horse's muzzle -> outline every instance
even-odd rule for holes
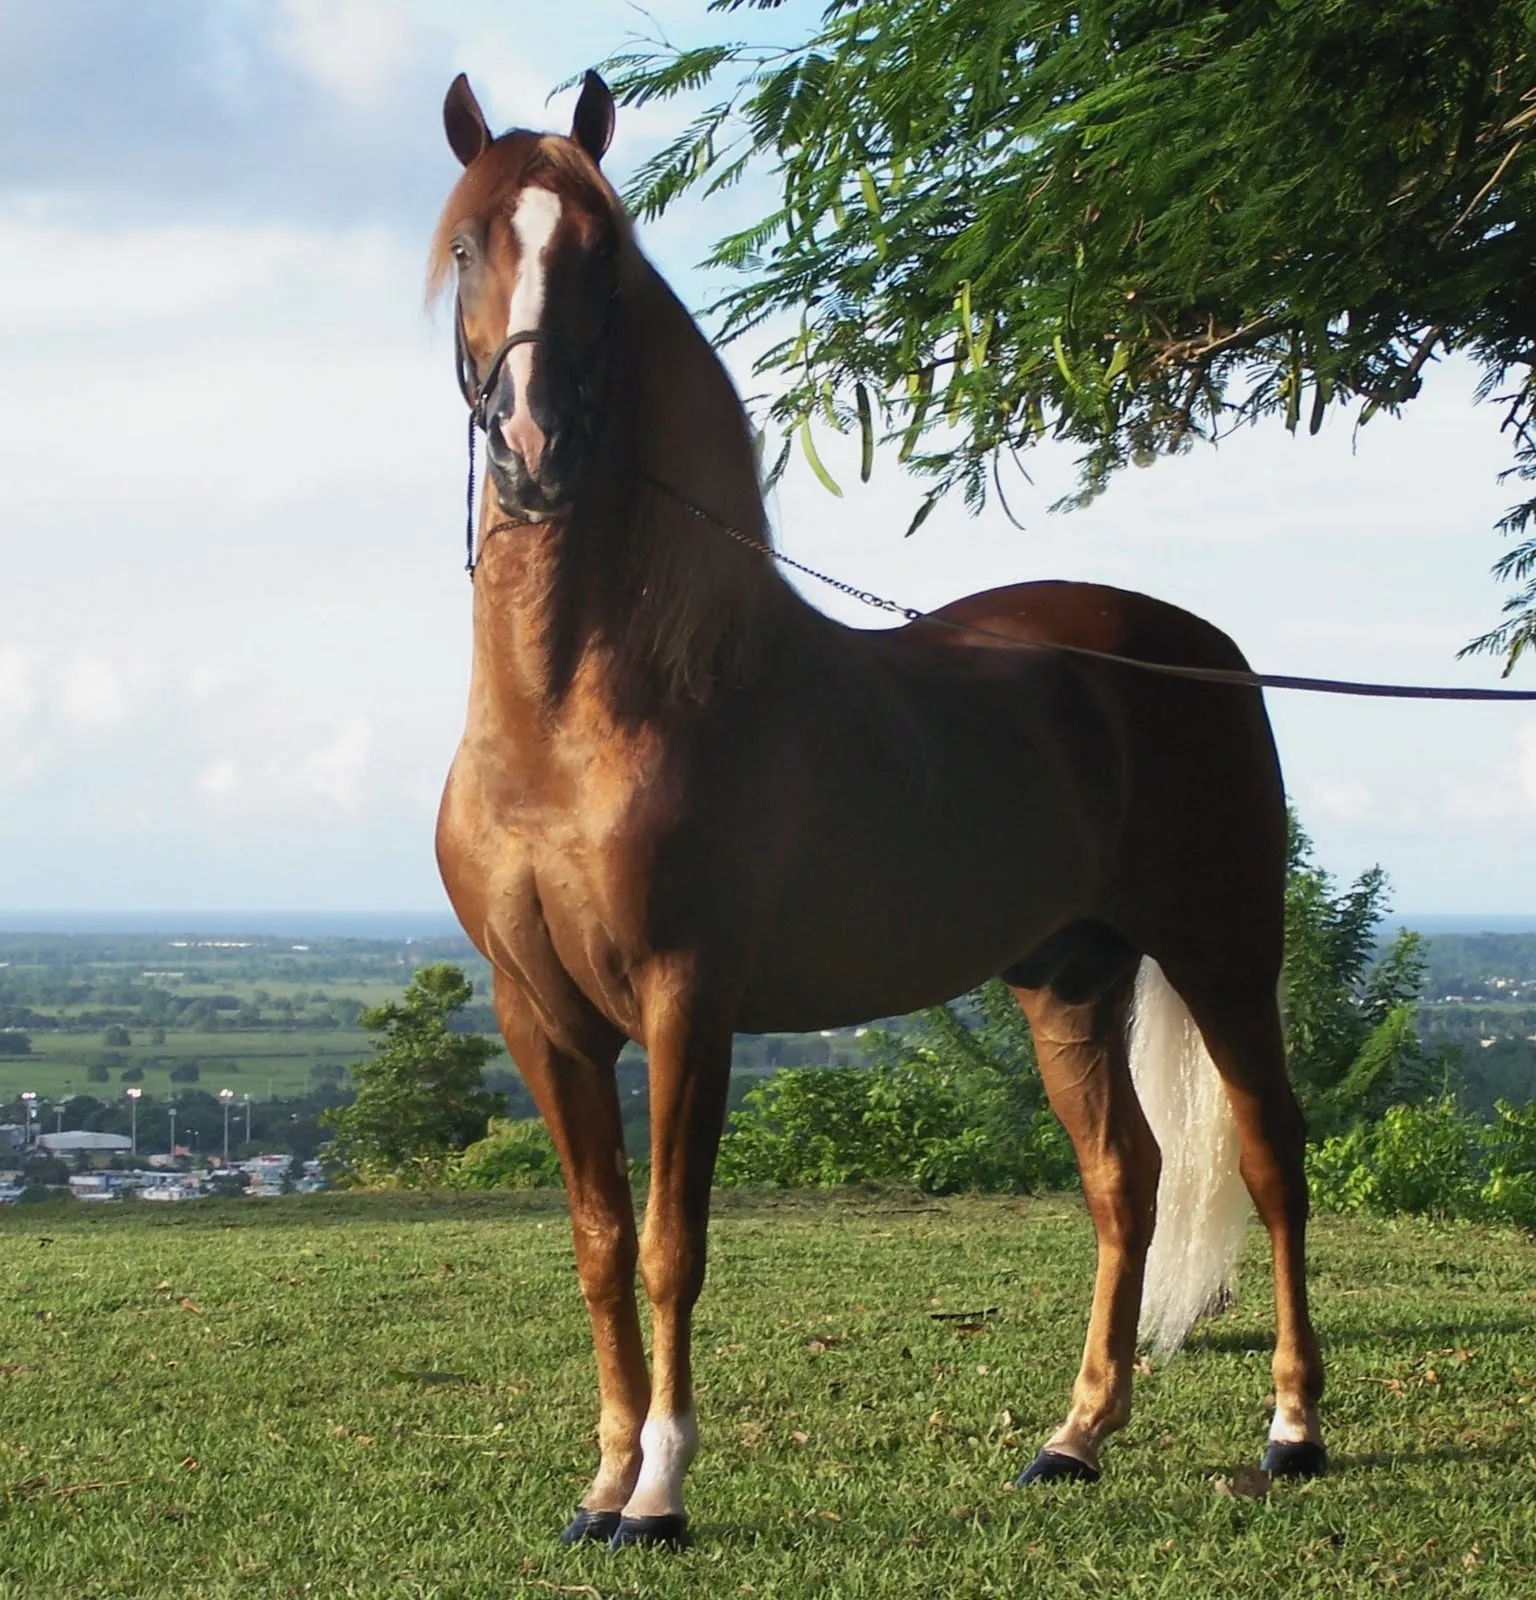
[[[510,516],[544,516],[563,508],[570,498],[571,463],[563,434],[537,432],[537,443],[530,434],[525,439],[517,428],[503,428],[501,418],[491,417],[486,435],[489,479],[503,511]]]

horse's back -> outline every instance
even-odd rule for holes
[[[983,591],[960,599],[932,613],[933,618],[986,632],[962,636],[967,644],[985,645],[992,632],[1043,644],[1056,643],[1157,663],[1246,670],[1247,664],[1236,644],[1215,625],[1193,613],[1146,594],[1097,584],[1055,580],[1042,580]]]

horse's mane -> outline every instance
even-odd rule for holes
[[[532,181],[608,208],[619,237],[618,355],[633,414],[611,419],[612,475],[603,499],[612,510],[592,542],[568,551],[550,592],[550,693],[557,699],[568,689],[576,666],[578,615],[598,592],[604,597],[596,617],[611,654],[614,683],[639,713],[661,703],[704,703],[717,687],[750,681],[762,665],[764,640],[775,620],[805,606],[767,560],[682,509],[667,493],[644,481],[647,473],[729,523],[766,540],[750,428],[730,378],[691,316],[639,250],[627,211],[594,162],[573,141],[516,130],[496,141],[461,175],[434,234],[428,266],[428,295],[443,291],[452,273],[452,235],[466,217],[508,214],[516,196]],[[665,374],[656,374],[658,344],[665,348]]]

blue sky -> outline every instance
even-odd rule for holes
[[[459,567],[463,426],[445,318],[422,305],[422,259],[435,211],[458,169],[441,136],[440,99],[454,72],[467,69],[494,123],[565,127],[572,99],[548,91],[645,28],[685,41],[714,32],[702,5],[556,7],[340,0],[54,0],[0,9],[0,550],[0,908],[438,907],[431,817],[460,726],[468,651],[468,586]],[[1461,683],[1496,682],[1492,667],[1454,662],[1456,647],[1491,623],[1500,597],[1485,572],[1502,548],[1491,526],[1509,498],[1495,410],[1472,404],[1473,375],[1451,363],[1404,418],[1293,440],[1272,426],[1127,476],[1086,513],[1046,515],[1071,476],[1070,458],[1043,451],[1012,499],[1028,530],[946,508],[903,541],[917,492],[887,460],[863,490],[836,440],[824,449],[847,494],[833,501],[797,463],[772,508],[786,551],[912,605],[1026,577],[1079,576],[1154,592],[1212,617],[1266,670]],[[1344,874],[1381,861],[1412,911],[1536,911],[1536,710],[1270,697],[1289,785],[1327,865]],[[718,288],[691,270],[709,241],[764,197],[750,188],[647,227],[644,245],[694,305]],[[622,179],[677,123],[672,107],[623,114],[608,168]],[[850,621],[879,621],[810,588],[807,596]],[[794,4],[757,26],[792,30],[810,11]],[[744,351],[729,358],[752,392]]]

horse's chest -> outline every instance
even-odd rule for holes
[[[467,933],[495,968],[530,1000],[548,1031],[557,1037],[576,1027],[592,1007],[632,1036],[639,1025],[632,977],[646,949],[646,907],[628,865],[636,858],[638,831],[627,796],[592,772],[582,794],[512,793],[486,782],[471,769],[457,765],[445,793],[438,831],[438,856],[445,887]]]

